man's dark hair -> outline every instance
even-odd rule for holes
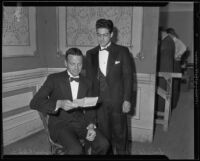
[[[81,56],[83,57],[82,51],[80,49],[76,48],[71,48],[67,50],[65,54],[65,59],[67,62],[68,56],[68,55],[72,55]]]
[[[103,28],[107,28],[111,34],[112,31],[113,33],[113,24],[112,20],[102,19],[100,19],[96,21],[96,29]]]
[[[159,26],[159,32],[166,32],[166,30],[163,26]]]
[[[167,27],[166,32],[171,34],[178,38],[178,36],[174,29],[172,28],[168,28]]]

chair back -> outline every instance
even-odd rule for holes
[[[41,120],[42,120],[43,125],[45,130],[47,133],[48,134],[49,134],[48,125],[48,121],[49,117],[46,113],[46,115],[41,112],[38,112],[39,115]]]
[[[62,145],[59,144],[54,142],[51,138],[49,133],[48,126],[49,115],[47,114],[43,114],[42,112],[38,111],[40,118],[41,119],[45,130],[48,136],[48,140],[50,144],[51,148],[50,146],[51,150],[50,148],[52,154],[56,154],[61,155],[65,154],[65,151]],[[86,154],[91,155],[91,147],[89,147],[88,152],[87,150]],[[81,143],[84,148],[84,140],[80,140]]]
[[[56,154],[61,155],[65,154],[65,151],[62,145],[59,144],[54,142],[51,138],[49,132],[48,125],[49,115],[47,114],[43,114],[42,112],[38,111],[38,113],[40,117],[40,119],[41,119],[45,130],[47,135],[48,135],[48,140],[50,144],[50,150],[52,154]]]

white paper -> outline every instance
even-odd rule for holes
[[[74,100],[73,103],[77,103],[79,107],[88,107],[95,106],[97,102],[98,98],[99,97],[84,97],[86,98],[78,99]]]

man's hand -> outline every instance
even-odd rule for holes
[[[94,129],[89,129],[87,132],[86,139],[89,141],[93,141],[95,139],[96,135],[96,133]]]
[[[130,111],[131,107],[131,103],[128,101],[124,101],[122,105],[122,109],[123,113],[128,113]]]
[[[79,106],[77,104],[72,102],[73,101],[67,100],[58,100],[58,107],[64,109],[62,110],[68,111],[72,109],[76,108]]]
[[[181,59],[181,55],[179,55],[175,57],[176,62],[177,61],[180,61]]]
[[[95,125],[91,123],[91,124],[88,125],[86,129],[89,130],[87,132],[86,139],[89,141],[93,141],[95,139],[96,135],[96,133],[94,129],[97,127]]]

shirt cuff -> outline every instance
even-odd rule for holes
[[[92,123],[88,125],[86,129],[88,130],[92,129],[96,129],[96,125]]]
[[[56,103],[55,113],[56,112],[57,112],[60,107],[62,107],[60,105],[61,103],[59,99]]]

